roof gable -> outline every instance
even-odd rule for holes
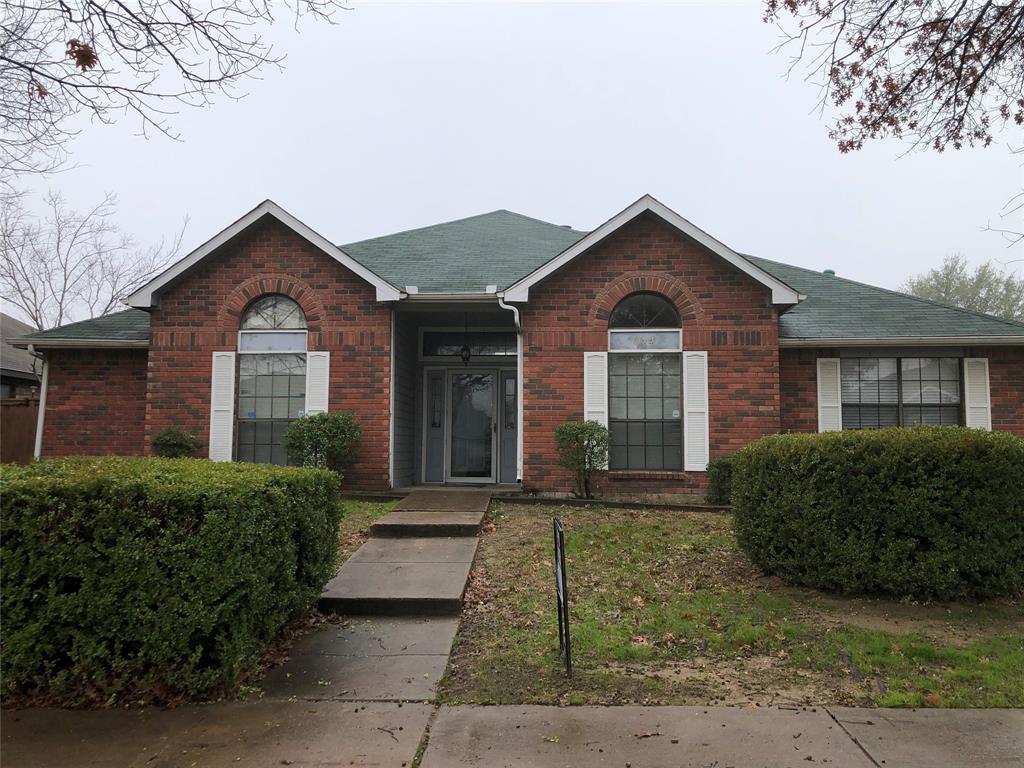
[[[512,285],[505,291],[504,300],[512,302],[528,302],[530,287],[565,265],[643,213],[650,212],[722,258],[770,290],[773,304],[795,305],[804,297],[794,289],[702,230],[649,195],[645,195],[630,206]]]
[[[338,262],[375,287],[378,301],[393,301],[401,298],[401,293],[396,287],[314,231],[271,200],[266,200],[137,290],[126,301],[129,306],[143,309],[155,306],[158,299],[157,295],[159,291],[265,216],[271,216]]]

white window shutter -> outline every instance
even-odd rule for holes
[[[607,362],[608,352],[584,352],[584,419],[596,421],[607,427],[608,423],[608,367]]]
[[[330,370],[330,352],[307,352],[305,415],[328,412],[328,397]]]
[[[235,352],[214,352],[212,358],[210,422],[209,439],[209,459],[216,461],[231,461],[233,450],[234,416]]]
[[[965,421],[966,426],[991,431],[991,413],[988,358],[964,358]]]
[[[683,355],[683,437],[684,471],[705,471],[709,462],[709,402],[708,379],[708,353],[704,351],[685,351]]]
[[[841,381],[841,366],[839,358],[817,358],[818,432],[837,431],[842,430]]]

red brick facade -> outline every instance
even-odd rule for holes
[[[389,442],[390,306],[376,302],[374,289],[359,277],[278,222],[266,219],[231,242],[163,292],[151,316],[148,389],[145,410],[146,451],[153,433],[168,426],[179,426],[196,434],[203,442],[208,441],[212,352],[236,349],[240,315],[251,300],[264,293],[282,293],[295,299],[305,311],[309,329],[308,350],[331,352],[330,409],[353,411],[362,426],[363,439],[359,463],[348,472],[347,484],[353,487],[386,487],[388,483]]]
[[[212,352],[236,350],[240,316],[251,301],[267,292],[289,295],[303,307],[309,327],[308,349],[331,351],[329,408],[354,412],[363,429],[362,457],[346,478],[349,488],[386,488],[389,484],[392,306],[376,300],[375,288],[276,220],[267,217],[164,289],[151,313],[148,350],[50,350],[43,455],[147,454],[153,434],[168,426],[182,427],[208,443]],[[573,479],[557,465],[553,432],[558,423],[583,417],[583,352],[608,350],[608,316],[619,301],[637,291],[655,291],[673,301],[681,317],[684,349],[708,352],[710,457],[724,456],[760,437],[782,431],[817,431],[816,359],[839,355],[835,349],[779,349],[778,316],[768,289],[651,214],[643,214],[531,289],[530,302],[521,308],[523,332],[523,486],[528,490],[566,492]],[[1024,435],[1024,347],[981,347],[965,350],[966,355],[989,358],[993,428]],[[704,490],[705,472],[612,472],[603,482],[606,491],[683,493]]]
[[[147,350],[83,349],[79,350],[51,350],[47,355],[46,408],[42,446],[42,457],[86,455],[133,455],[141,453],[143,443],[147,381]]]
[[[560,422],[583,417],[583,351],[607,351],[608,315],[621,298],[640,290],[661,292],[675,303],[682,319],[683,349],[708,351],[710,457],[728,454],[757,438],[778,432],[780,415],[777,314],[767,289],[649,213],[631,222],[531,290],[530,302],[522,312],[524,335],[524,487],[563,492],[572,484],[569,474],[557,466],[553,430]],[[703,490],[706,475],[699,472],[609,473],[607,490],[643,490],[651,492],[685,492]]]
[[[965,356],[987,358],[989,362],[989,380],[992,429],[1024,436],[1024,347],[969,347],[964,349]],[[817,407],[817,383],[816,360],[820,357],[838,357],[840,353],[835,349],[782,349],[780,355],[781,369],[780,373],[782,401],[781,427],[783,432],[813,432],[818,430]]]

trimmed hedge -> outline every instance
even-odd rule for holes
[[[764,437],[740,450],[734,456],[732,502],[739,545],[762,569],[796,584],[845,593],[860,592],[942,599],[1021,594],[1024,590],[1024,438],[957,427],[920,427]]]
[[[327,471],[181,459],[104,458],[44,461],[25,467],[0,467],[2,580],[0,602],[3,618],[2,691],[62,704],[112,703],[120,699],[164,701],[213,695],[232,687],[245,678],[267,643],[291,620],[311,606],[335,568],[340,511],[337,476]]]

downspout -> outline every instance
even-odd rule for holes
[[[40,355],[42,358],[42,370],[39,407],[37,418],[36,431],[33,454],[35,460],[41,459],[42,444],[47,397],[48,379],[48,359],[44,356]],[[32,354],[37,354],[33,346],[29,344],[28,351]]]
[[[517,433],[517,482],[521,485],[523,481],[523,459],[524,433],[525,425],[523,420],[524,406],[523,372],[524,366],[524,347],[520,313],[518,307],[504,303],[504,295],[498,292],[497,297],[499,307],[512,312],[517,336],[517,422],[518,426]]]

